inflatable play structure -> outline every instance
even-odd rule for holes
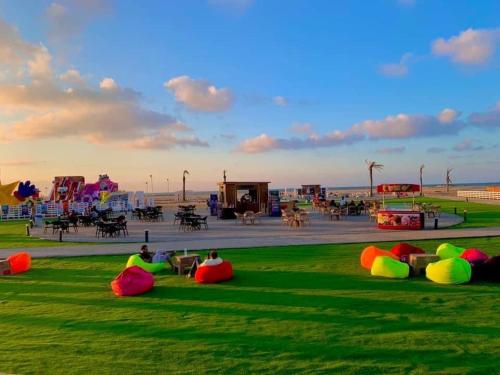
[[[53,188],[51,193],[50,200],[58,202],[65,201],[92,202],[101,200],[101,195],[105,194],[106,195],[118,192],[118,183],[111,181],[107,174],[99,175],[98,181],[94,183],[85,183],[85,178],[82,176],[58,176],[54,178],[53,184]]]
[[[154,278],[152,274],[137,266],[132,266],[127,268],[116,277],[111,283],[111,287],[115,295],[120,296],[131,296],[143,294],[151,290],[154,286]]]
[[[17,181],[4,185],[0,185],[0,205],[17,205],[21,204],[30,200],[39,199],[39,190],[32,184],[30,180],[26,180],[28,181],[22,182]]]
[[[142,260],[142,258],[138,255],[140,254],[135,254],[131,256],[130,256],[126,265],[127,268],[133,266],[137,266],[146,271],[151,273],[155,273],[165,269],[165,264],[164,262],[158,263],[148,263]]]
[[[360,262],[362,267],[370,270],[372,276],[391,278],[407,278],[411,275],[417,274],[421,265],[416,259],[425,260],[424,266],[427,279],[439,284],[454,285],[467,283],[471,281],[500,282],[500,255],[490,257],[481,250],[473,248],[467,249],[448,243],[440,244],[436,250],[436,255],[426,254],[423,249],[406,243],[401,243],[394,246],[390,252],[373,246],[365,247],[360,256]]]
[[[217,265],[203,266],[198,268],[195,274],[195,281],[198,283],[216,283],[229,280],[233,277],[233,273],[232,264],[228,261],[223,261],[222,263]]]

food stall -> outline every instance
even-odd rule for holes
[[[225,181],[219,183],[219,193],[218,200],[222,205],[222,209],[231,210],[238,213],[243,213],[247,211],[260,212],[268,213],[268,206],[269,190],[268,188],[269,182],[233,182]]]
[[[413,203],[412,207],[414,207],[414,201],[415,193],[420,191],[420,186],[415,184],[383,184],[377,186],[377,193],[382,194],[383,200],[382,205],[382,209],[378,211],[377,218],[377,224],[379,229],[410,230],[419,230],[424,229],[425,223],[425,217],[423,212],[411,209],[405,209],[394,207],[386,207],[385,202],[385,194],[391,194],[412,193],[413,197]]]

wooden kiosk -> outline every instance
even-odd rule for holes
[[[234,212],[243,213],[247,211],[259,212],[263,212],[267,213],[268,209],[268,201],[269,191],[268,187],[270,182],[232,182],[227,181],[218,183],[219,189],[219,201],[222,205],[222,209],[234,209]]]

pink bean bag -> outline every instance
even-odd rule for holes
[[[12,255],[7,258],[7,260],[9,263],[11,269],[11,273],[13,274],[20,273],[28,271],[31,267],[31,257],[29,253],[25,252],[21,252]]]
[[[227,261],[223,261],[221,264],[210,266],[205,266],[198,268],[195,274],[195,281],[198,283],[215,283],[223,281],[230,280],[233,276],[233,271],[231,263]]]
[[[489,256],[481,251],[475,248],[469,248],[471,249],[466,249],[460,256],[460,258],[462,258],[466,260],[470,263],[482,262],[488,260]]]
[[[408,256],[410,254],[425,254],[424,250],[418,247],[411,245],[407,243],[401,243],[396,245],[391,249],[391,253],[399,257],[400,258],[404,256]]]
[[[115,295],[120,296],[131,296],[145,293],[151,290],[154,285],[154,276],[150,273],[137,266],[134,266],[127,268],[114,279],[110,284]]]
[[[381,249],[375,246],[367,246],[361,254],[360,259],[361,266],[366,269],[371,270],[373,262],[377,256],[387,256],[399,261],[399,257],[393,254],[389,251]]]

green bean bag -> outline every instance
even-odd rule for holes
[[[388,256],[377,256],[374,261],[371,268],[371,275],[384,277],[391,278],[408,278],[409,274],[409,265],[394,259]]]
[[[443,243],[437,248],[436,255],[438,255],[441,259],[456,258],[460,257],[460,256],[465,250],[465,248],[455,246],[449,243]]]
[[[126,267],[138,266],[139,267],[146,271],[150,272],[151,273],[155,273],[165,269],[165,264],[164,262],[158,263],[148,263],[142,260],[142,258],[138,255],[140,254],[135,254],[131,256],[130,256],[127,263]]]
[[[471,278],[471,265],[465,259],[459,258],[449,258],[434,263],[430,263],[426,268],[426,275],[429,280],[442,284],[460,284],[469,282]]]

